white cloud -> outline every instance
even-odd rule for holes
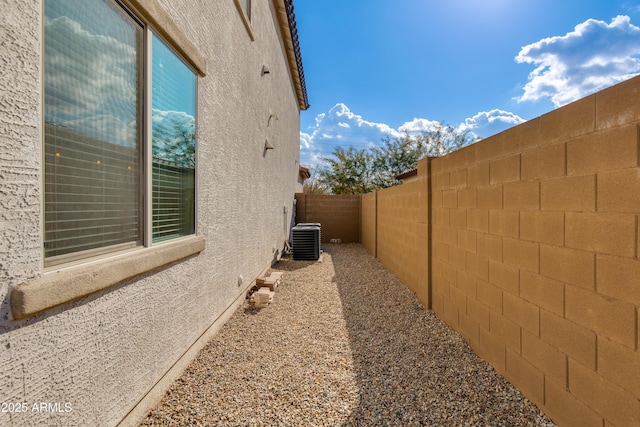
[[[361,116],[354,113],[343,103],[338,103],[326,113],[318,114],[315,119],[315,124],[308,132],[300,132],[301,164],[308,167],[314,168],[322,163],[322,157],[329,157],[336,146],[347,148],[351,146],[357,149],[367,148],[380,145],[383,139],[388,138],[400,137],[406,132],[410,134],[431,130],[440,122],[423,118],[415,118],[404,123],[396,129],[386,124],[368,121]],[[468,130],[475,137],[487,137],[525,121],[515,114],[501,110],[495,109],[490,111],[480,112],[456,126],[459,130]]]
[[[497,109],[492,109],[494,110],[481,112],[470,118],[465,119],[464,123],[460,125],[459,129],[463,130],[467,130],[477,138],[484,138],[495,134],[526,121],[519,116],[513,113]]]
[[[195,118],[191,115],[182,111],[165,111],[157,109],[152,109],[152,124],[154,135],[158,134],[172,139],[176,134],[187,133],[193,134],[195,127]]]
[[[115,143],[122,146],[131,147],[135,147],[138,141],[137,121],[125,122],[120,118],[113,115],[95,115],[97,116],[87,117],[69,120],[63,122],[64,127],[95,138]]]
[[[434,130],[439,123],[438,121],[432,121],[427,119],[421,118],[414,118],[411,122],[406,122],[397,129],[401,132],[416,133],[426,131]]]
[[[300,135],[300,142],[301,150],[309,150],[312,148],[313,140],[311,136],[309,134],[301,132]]]
[[[517,101],[533,101],[548,98],[558,107],[566,104],[636,75],[640,73],[640,28],[632,25],[629,16],[617,16],[608,24],[601,20],[590,19],[576,26],[574,30],[563,36],[549,37],[523,47],[515,59],[517,63],[527,63],[537,66],[529,75],[529,81],[524,87],[524,92]]]
[[[47,72],[45,82],[47,93],[56,95],[66,102],[54,103],[50,108],[56,108],[56,114],[74,116],[81,112],[91,112],[102,108],[109,99],[116,99],[131,103],[135,101],[136,91],[136,79],[135,68],[136,54],[135,49],[107,36],[93,34],[82,28],[81,24],[65,16],[50,20],[46,20],[46,33],[56,34],[56,38],[46,45],[47,53],[45,57]],[[64,44],[62,40],[73,40],[73,45]]]
[[[321,162],[321,157],[329,156],[336,146],[348,147],[352,146],[358,149],[367,148],[379,144],[383,138],[397,136],[401,134],[386,124],[367,121],[361,116],[354,113],[343,103],[337,103],[326,113],[318,114],[315,119],[315,124],[309,133],[301,132],[301,164],[313,167]]]
[[[45,112],[45,121],[62,125],[72,130],[126,146],[134,146],[136,139],[136,61],[135,48],[122,43],[108,36],[93,34],[85,29],[81,24],[65,16],[45,20],[45,32],[57,35],[46,38],[45,66],[47,70],[45,78],[45,90],[47,101]]]
[[[388,134],[392,134],[395,132],[392,128],[385,124],[372,122],[364,120],[362,116],[354,114],[344,103],[338,103],[328,111],[328,115],[323,117],[325,125],[332,126],[337,122],[337,126],[351,128],[354,126],[364,131],[370,132],[373,134],[377,133]]]

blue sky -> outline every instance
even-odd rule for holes
[[[487,137],[640,73],[640,0],[296,0],[294,4],[310,108],[301,112],[301,165],[316,167],[321,156],[329,156],[335,146],[365,148],[405,131],[420,131],[439,121],[469,130],[478,137]]]

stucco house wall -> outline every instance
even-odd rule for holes
[[[171,381],[239,304],[253,281],[280,253],[292,219],[294,193],[299,189],[299,110],[306,108],[306,99],[300,99],[301,85],[295,78],[290,46],[291,35],[283,31],[282,19],[287,17],[284,0],[253,1],[250,22],[245,19],[237,1],[156,0],[140,2],[165,18],[185,37],[206,64],[206,75],[198,76],[197,179],[197,247],[187,257],[40,312],[16,320],[11,299],[21,284],[58,277],[71,277],[83,267],[89,281],[110,269],[98,270],[104,261],[45,272],[42,246],[43,134],[43,0],[31,2],[4,0],[0,4],[0,236],[0,402],[27,403],[28,412],[0,412],[0,426],[49,426],[134,424],[164,392]],[[109,262],[137,264],[138,251]],[[49,403],[48,412],[33,411],[33,403]],[[153,261],[153,249],[140,250]],[[267,139],[275,149],[264,150]],[[159,31],[166,22],[158,20]],[[68,286],[85,286],[71,281]]]

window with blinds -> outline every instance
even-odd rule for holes
[[[44,168],[45,182],[44,243],[45,265],[50,266],[107,252],[195,233],[195,155],[196,75],[175,53],[115,0],[84,0],[80,8],[77,0],[46,0],[44,38]],[[144,105],[146,83],[152,79],[152,105]],[[142,160],[152,157],[152,169],[145,172]],[[153,39],[151,49],[145,49],[145,32]],[[152,125],[145,127],[144,120],[151,109]],[[145,194],[146,183],[151,180],[152,194]],[[149,227],[153,236],[145,238],[145,231]],[[146,60],[152,64],[151,70],[144,66]],[[152,128],[148,136],[145,128]]]
[[[153,57],[152,62],[152,110],[153,214],[153,242],[161,241],[194,233],[195,169],[196,74],[155,35],[152,42]]]

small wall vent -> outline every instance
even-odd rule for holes
[[[293,260],[318,260],[320,256],[321,228],[319,223],[301,223],[292,228]]]

